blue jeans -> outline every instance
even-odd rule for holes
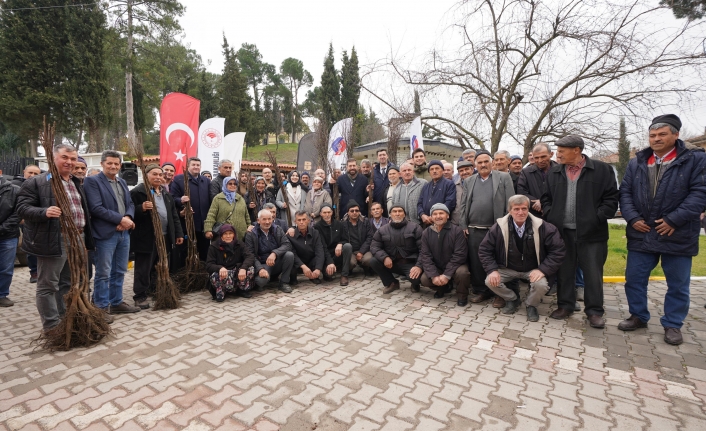
[[[94,256],[95,274],[93,300],[96,306],[100,308],[105,308],[109,306],[117,306],[121,304],[123,300],[123,287],[124,275],[127,271],[130,242],[130,236],[128,231],[124,231],[120,232],[116,231],[110,239],[104,240],[95,240],[95,249]]]
[[[626,273],[625,291],[629,306],[629,312],[644,322],[648,322],[650,318],[647,303],[647,287],[651,271],[655,268],[661,256],[661,265],[666,278],[668,288],[664,303],[664,316],[659,320],[664,328],[681,328],[689,310],[690,300],[689,296],[692,256],[680,256],[665,254],[628,251]]]
[[[27,258],[28,268],[31,274],[36,274],[37,272],[38,265],[36,256],[29,254],[26,255]]]
[[[576,287],[584,287],[585,285],[583,272],[579,266],[577,266],[576,273]]]
[[[0,240],[0,298],[4,298],[9,295],[10,287],[12,280],[14,269],[14,264],[18,242],[18,238],[12,238],[8,239],[4,239]]]

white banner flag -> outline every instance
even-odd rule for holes
[[[422,130],[421,117],[416,117],[412,122],[409,128],[410,144],[409,146],[410,150],[410,157],[412,157],[414,151],[418,148],[423,150],[424,146],[422,134]]]
[[[234,132],[225,136],[224,150],[221,159],[231,160],[233,163],[233,172],[235,173],[240,171],[242,159],[242,153],[246,132]]]
[[[347,159],[347,144],[346,140],[352,129],[353,121],[351,117],[338,122],[333,126],[329,136],[329,144],[328,159],[330,164],[333,169],[339,168],[344,172]]]
[[[199,128],[198,137],[198,156],[202,162],[202,171],[206,170],[210,170],[213,176],[217,175],[219,162],[223,158],[224,144],[224,128],[225,118],[211,118],[204,121]]]

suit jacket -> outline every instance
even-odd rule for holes
[[[193,211],[195,230],[197,232],[203,232],[204,228],[204,223],[210,208],[210,180],[199,174],[195,179],[189,174],[190,201]],[[184,175],[180,174],[175,176],[170,186],[169,191],[174,199],[175,206],[180,213],[184,206],[181,202],[181,197],[185,194],[184,179]],[[185,220],[182,216],[182,227],[185,232]]]
[[[509,198],[515,194],[512,180],[509,174],[493,170],[491,173],[491,179],[493,186],[493,209],[494,219],[499,219],[507,214],[507,203]],[[483,204],[478,202],[473,202],[473,191],[475,183],[479,178],[479,174],[474,174],[464,181],[464,187],[461,211],[461,217],[459,226],[464,230],[470,225],[468,220],[471,204]]]
[[[135,209],[126,183],[123,179],[116,177],[116,181],[123,191],[123,201],[125,208],[125,214],[120,214],[118,211],[117,197],[114,192],[108,179],[103,172],[93,176],[86,177],[83,186],[87,201],[92,223],[93,238],[100,240],[110,239],[116,231],[116,228],[120,223],[123,217],[127,216],[134,220]]]

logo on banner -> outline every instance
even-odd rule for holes
[[[218,148],[222,143],[223,137],[219,131],[215,129],[211,128],[207,128],[202,132],[200,137],[205,146],[209,148]]]
[[[347,146],[345,139],[342,137],[338,137],[340,138],[335,139],[331,147],[333,151],[336,156],[343,154],[346,150]]]
[[[412,138],[412,146],[413,150],[415,150],[419,148],[419,143],[417,138],[416,135],[413,135]]]

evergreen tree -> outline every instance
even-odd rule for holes
[[[618,181],[621,182],[627,168],[630,158],[630,142],[627,138],[625,119],[621,117],[620,120],[619,132],[618,151],[618,163],[616,167],[618,174]]]
[[[324,61],[324,70],[321,79],[321,100],[320,100],[322,116],[329,131],[333,124],[341,119],[340,106],[341,95],[338,74],[335,68],[334,61],[334,51],[331,43],[327,55]]]
[[[359,73],[358,59],[355,47],[353,47],[349,58],[346,51],[343,51],[342,58],[341,81],[341,118],[356,117],[359,111],[358,104],[361,88],[361,83]]]
[[[706,13],[706,0],[661,0],[660,4],[671,8],[676,18],[685,18],[692,20],[702,19]]]
[[[280,73],[283,83],[287,86],[289,93],[288,100],[287,117],[289,125],[288,130],[291,130],[291,142],[295,142],[295,135],[297,130],[297,124],[300,119],[298,99],[298,94],[301,87],[310,87],[313,83],[313,78],[311,74],[304,69],[302,61],[294,58],[288,58],[282,61],[280,68]]]
[[[223,72],[220,78],[218,89],[218,95],[220,102],[218,113],[225,118],[225,134],[233,132],[246,132],[246,140],[252,144],[258,140],[257,133],[253,133],[253,129],[258,129],[254,123],[254,116],[251,107],[251,98],[248,92],[248,86],[247,81],[241,72],[235,51],[228,44],[224,34],[222,47],[225,59]]]

